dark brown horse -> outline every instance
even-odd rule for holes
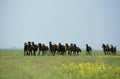
[[[92,49],[90,46],[89,47],[87,43],[86,45],[86,54],[87,54],[91,55]]]
[[[35,56],[38,49],[38,47],[35,43],[34,45],[34,42],[32,42],[32,51],[34,56]]]
[[[77,56],[78,54],[79,56],[79,52],[81,52],[81,49],[78,47],[76,47]]]
[[[75,45],[77,44],[72,45],[74,46],[73,49],[73,54],[75,55],[79,55],[79,52],[81,52],[81,49],[77,46]]]
[[[44,43],[42,46],[42,55],[45,55],[49,49],[48,46],[47,47]]]
[[[108,44],[107,45],[103,44],[102,43],[102,47],[105,55],[110,54],[110,48]]]
[[[39,56],[41,52],[43,56],[49,49],[48,46],[47,46],[44,44],[39,43],[38,46],[39,50],[38,53]]]
[[[71,56],[71,52],[72,54],[71,50],[71,46],[67,45],[69,44],[67,42],[65,45],[66,52],[69,53],[67,54]]]

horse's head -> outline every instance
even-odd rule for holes
[[[41,43],[37,43],[39,44],[37,45],[41,47]]]
[[[28,45],[31,45],[31,43],[32,42],[28,41]]]
[[[32,42],[32,45],[34,45],[34,42]]]
[[[88,44],[86,44],[86,47],[88,47]]]
[[[25,42],[24,45],[25,46],[28,44]]]
[[[105,44],[102,44],[102,48],[105,48]]]

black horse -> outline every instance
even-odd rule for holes
[[[38,48],[39,52],[38,50],[38,54],[39,56],[42,51],[42,44],[40,43],[38,43]]]
[[[32,46],[30,41],[28,41],[28,47],[27,45],[28,52],[28,56],[31,55],[32,57]]]
[[[44,44],[39,43],[38,46],[39,50],[38,53],[39,56],[41,52],[43,56],[49,49],[48,46],[47,46]]]
[[[28,55],[28,46],[26,42],[24,44],[24,56]]]
[[[89,47],[87,43],[86,46],[86,54],[89,55],[87,54],[91,55],[92,49],[90,46]]]
[[[117,52],[116,45],[115,48],[112,44],[110,49],[111,53],[112,54],[116,55],[116,50]]]
[[[58,49],[61,55],[64,55],[65,53],[65,46],[60,43],[59,44],[59,48]]]
[[[49,44],[49,49],[53,56],[55,56],[56,50],[55,46],[51,44],[53,43],[50,41]]]

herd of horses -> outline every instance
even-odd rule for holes
[[[25,42],[24,45],[24,55],[27,56],[25,55],[29,56],[44,55],[47,53],[47,54],[55,56],[56,54],[65,55],[66,54],[71,56],[72,55],[80,55],[78,54],[82,51],[81,50],[77,45],[72,43],[71,44],[65,43],[67,44],[63,45],[60,43],[56,44],[52,44],[51,40],[49,43],[49,46],[46,45],[41,43],[36,44],[33,42],[27,41],[29,42]],[[102,47],[105,55],[110,54],[114,54],[115,56],[116,52],[116,46],[115,48],[112,44],[111,47],[107,44],[108,45],[102,44]],[[91,45],[90,47],[87,43],[86,45],[86,53],[87,55],[91,55],[92,50]]]

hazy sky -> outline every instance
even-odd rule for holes
[[[48,45],[49,41],[52,41],[53,43],[57,43],[61,42],[63,44],[67,42],[68,43],[76,43],[78,47],[85,48],[85,44],[88,43],[94,49],[102,49],[101,47],[102,43],[116,45],[119,50],[120,50],[120,30],[119,32],[120,26],[120,0],[0,0],[0,48],[8,48],[12,47],[23,48],[23,46],[24,42],[29,41],[33,41],[36,43],[40,43],[38,42],[44,43]]]

